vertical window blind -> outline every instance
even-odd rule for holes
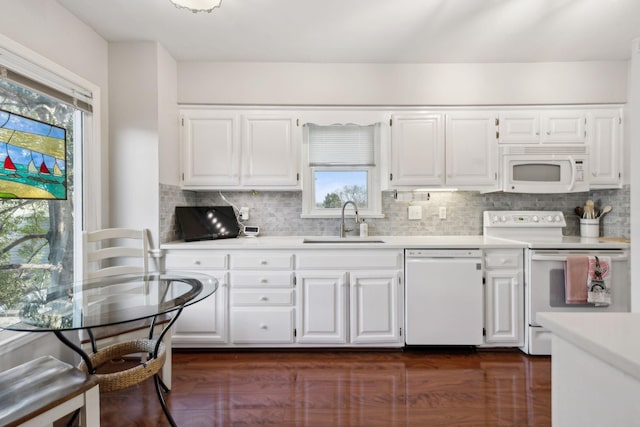
[[[375,144],[376,124],[365,126],[348,124],[323,126],[307,123],[309,135],[309,166],[375,166]]]

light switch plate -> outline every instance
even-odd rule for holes
[[[442,219],[446,219],[447,217],[447,211],[446,207],[439,207],[439,218]]]
[[[245,221],[249,219],[249,208],[247,207],[241,207],[239,211],[240,220],[243,221]]]
[[[409,206],[408,209],[408,219],[411,220],[418,220],[422,219],[422,207],[420,206]]]

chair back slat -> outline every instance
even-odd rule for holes
[[[116,274],[133,273],[147,273],[149,269],[149,233],[147,229],[111,228],[88,232],[83,232],[84,254],[84,277],[88,279],[103,277]]]

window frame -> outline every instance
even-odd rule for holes
[[[81,135],[80,146],[74,145],[77,155],[74,165],[74,173],[76,177],[74,194],[76,198],[74,205],[74,277],[82,277],[82,229],[95,228],[102,222],[102,199],[94,196],[101,193],[102,181],[101,140],[101,99],[99,86],[84,79],[67,69],[4,36],[0,35],[0,50],[3,54],[1,64],[29,77],[34,81],[53,88],[62,87],[73,90],[77,88],[91,95],[89,102],[92,112],[75,112],[78,116],[74,119],[75,135]],[[40,334],[33,334],[3,330],[0,330],[0,357],[18,350],[31,342],[41,338]],[[99,173],[86,173],[89,169]],[[90,198],[91,193],[94,197]]]
[[[309,160],[309,127],[304,125],[303,130],[302,157],[303,158],[302,173],[302,211],[301,218],[341,218],[341,208],[317,208],[315,202],[315,188],[314,171],[367,171],[367,193],[368,205],[366,209],[360,207],[358,209],[360,217],[369,218],[383,218],[382,209],[381,166],[381,143],[382,125],[378,123],[374,135],[374,166],[347,166],[343,165],[311,166]]]

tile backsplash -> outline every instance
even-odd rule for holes
[[[370,235],[482,235],[482,215],[484,210],[559,210],[564,213],[567,223],[564,235],[579,235],[579,218],[574,212],[575,207],[584,206],[586,199],[593,199],[598,208],[608,205],[613,206],[613,211],[606,215],[601,222],[601,235],[615,237],[630,238],[630,187],[626,185],[623,189],[609,190],[594,190],[587,193],[555,194],[521,194],[465,192],[430,192],[428,199],[426,193],[399,193],[396,200],[393,192],[383,192],[382,201],[385,218],[366,218]],[[245,224],[261,226],[261,235],[279,236],[294,235],[339,235],[339,218],[323,219],[300,219],[302,208],[302,192],[236,192],[226,191],[222,193],[226,200],[237,207],[246,206],[250,208],[250,220]],[[203,192],[183,191],[179,187],[160,184],[160,242],[168,242],[179,238],[174,212],[175,206],[196,205],[227,205],[219,192]],[[422,220],[409,220],[407,211],[410,205],[422,206]],[[446,207],[446,219],[439,219],[439,207]],[[354,220],[350,216],[348,224]]]

